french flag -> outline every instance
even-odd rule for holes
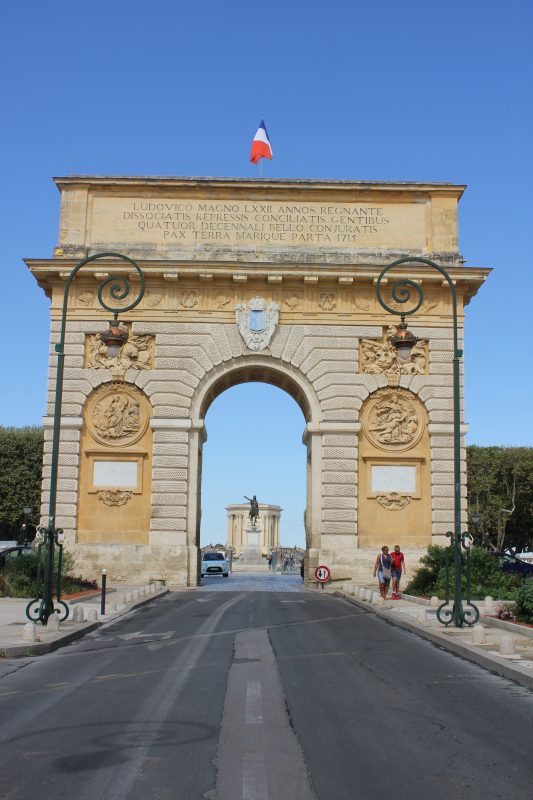
[[[265,124],[262,119],[260,125],[254,137],[252,144],[250,159],[252,163],[257,164],[261,158],[266,158],[272,160],[273,155],[271,146]]]

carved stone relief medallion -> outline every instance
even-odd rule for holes
[[[124,447],[137,441],[145,432],[149,421],[148,403],[140,391],[134,387],[123,383],[109,383],[100,387],[90,399],[87,410],[87,423],[92,436],[102,444]]]
[[[284,304],[292,311],[302,306],[302,292],[289,292],[284,298]]]
[[[86,289],[82,289],[79,293],[77,297],[78,303],[84,306],[92,306],[94,303],[96,298],[96,294],[94,291]]]
[[[191,309],[197,306],[199,302],[197,292],[193,290],[185,290],[181,295],[179,300],[179,304],[184,308]]]
[[[248,302],[248,307],[244,304],[235,305],[236,322],[240,333],[243,338],[247,348],[253,351],[260,351],[265,349],[269,344],[278,324],[280,307],[275,303],[266,304],[265,300],[260,297],[254,297]]]
[[[366,311],[370,310],[370,291],[366,290],[353,293],[352,298],[352,306],[361,310]]]
[[[150,308],[154,308],[159,305],[162,301],[163,297],[163,293],[159,291],[149,290],[146,292],[145,299],[146,305]]]
[[[331,293],[320,293],[319,304],[320,308],[325,311],[331,311],[337,306],[335,294]]]
[[[421,436],[423,431],[423,425],[417,410],[411,394],[405,390],[388,388],[378,391],[365,410],[363,421],[363,429],[370,442],[380,449],[393,450],[404,450],[414,446]]]
[[[222,309],[230,302],[232,298],[230,294],[226,292],[221,291],[216,293],[214,299],[214,304],[217,309]]]

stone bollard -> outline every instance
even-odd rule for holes
[[[432,608],[436,608],[441,604],[441,600],[436,596],[432,596],[430,600],[430,607]]]
[[[73,608],[72,619],[73,623],[79,624],[84,622],[84,615],[83,606],[77,605]]]
[[[370,599],[372,604],[377,604],[380,597],[380,594],[376,591],[371,591],[371,597]]]
[[[359,597],[361,600],[365,600],[366,598],[366,588],[364,587],[360,587],[359,590]]]
[[[474,626],[472,634],[472,643],[475,645],[481,645],[485,643],[486,639],[485,634],[485,630],[483,626],[479,624]]]
[[[156,592],[156,588],[154,583],[153,583],[151,584],[150,585],[150,594],[155,594]]]
[[[98,617],[98,614],[97,609],[93,608],[89,608],[87,611],[87,622],[93,622],[97,621]]]
[[[162,587],[162,583],[160,581],[156,581],[155,583],[156,591],[160,591]]]
[[[125,597],[125,603],[128,604],[132,602],[133,600],[133,594],[131,591],[127,591]]]
[[[110,614],[118,612],[117,611],[117,604],[113,602],[114,603],[109,603],[106,608],[106,613]]]
[[[379,596],[374,601],[377,606],[385,606],[385,601],[383,597]]]
[[[514,640],[510,634],[502,634],[500,641],[500,653],[503,655],[514,655],[515,651]]]
[[[144,597],[146,593],[145,588],[143,585],[142,587],[140,587],[138,591],[139,597]]]
[[[58,632],[60,628],[60,623],[59,618],[57,614],[53,613],[48,619],[46,627],[48,632]]]
[[[493,614],[495,609],[494,608],[493,598],[491,596],[487,596],[485,597],[484,606],[484,613],[488,615]]]
[[[33,642],[37,641],[36,626],[35,622],[28,622],[24,625],[22,637],[24,641],[28,641]]]
[[[427,613],[425,608],[419,608],[417,612],[417,622],[422,625],[426,626],[428,621],[427,618]]]

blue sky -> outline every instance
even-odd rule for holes
[[[523,1],[450,0],[443,5],[420,0],[369,2],[272,2],[258,6],[245,1],[188,3],[177,0],[93,2],[89,4],[6,0],[3,7],[1,144],[3,188],[1,194],[4,349],[0,425],[39,424],[44,408],[48,330],[48,302],[23,264],[22,257],[49,257],[57,237],[59,195],[50,178],[68,173],[257,176],[257,169],[248,162],[250,141],[261,118],[266,120],[276,159],[265,166],[264,176],[351,179],[448,181],[469,184],[460,207],[460,246],[469,266],[493,266],[493,273],[467,310],[465,353],[466,407],[470,443],[532,445],[531,398],[533,393],[531,327],[532,275],[530,235],[532,224],[532,3]],[[235,387],[216,400],[208,414],[209,437],[205,453],[203,522],[207,541],[225,536],[225,505],[253,491],[262,501],[284,505],[282,532],[287,545],[303,542],[304,474],[303,417],[292,399],[268,385]],[[241,432],[242,448],[230,447],[236,430]],[[251,450],[250,434],[259,432],[259,443]]]

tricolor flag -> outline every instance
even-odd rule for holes
[[[257,164],[261,158],[267,158],[272,160],[272,150],[264,121],[262,120],[253,140],[252,145],[250,159],[252,163]]]

